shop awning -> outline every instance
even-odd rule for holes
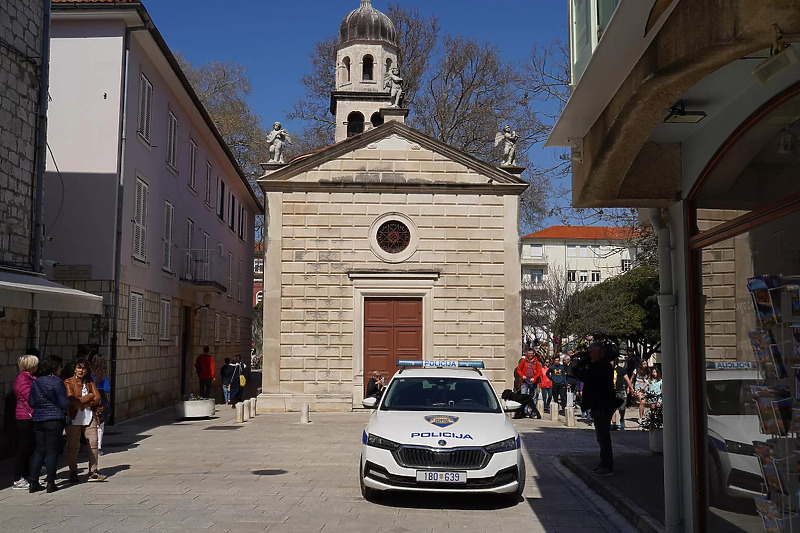
[[[58,284],[32,274],[28,274],[0,271],[0,307],[9,307],[35,310],[93,314],[102,314],[102,297]]]

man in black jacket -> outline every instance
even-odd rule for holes
[[[596,438],[600,448],[600,464],[592,473],[601,476],[608,476],[613,475],[613,453],[610,432],[611,418],[617,404],[614,389],[614,360],[613,347],[594,340],[589,346],[588,358],[575,356],[576,363],[571,369],[573,375],[579,380],[583,382],[583,404],[586,409],[591,409],[596,434]]]

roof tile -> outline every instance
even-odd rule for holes
[[[628,227],[590,226],[552,226],[523,236],[522,239],[554,239],[577,240],[625,240],[634,238],[637,234],[636,230]]]

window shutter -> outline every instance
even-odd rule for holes
[[[163,251],[162,262],[162,268],[168,271],[172,272],[172,248],[174,232],[174,206],[169,202],[165,202],[164,219]]]
[[[229,298],[233,298],[232,285],[232,280],[233,258],[233,253],[229,251],[228,274],[228,280],[227,289],[228,289],[227,293]]]
[[[206,282],[209,278],[209,262],[210,256],[209,252],[210,240],[210,236],[208,233],[204,233],[204,238],[203,261],[203,275],[202,280]]]
[[[237,317],[236,323],[235,340],[236,344],[239,344],[241,341],[241,318]]]
[[[227,316],[226,319],[226,343],[230,343],[232,339],[232,320],[231,316]]]
[[[161,302],[160,316],[159,331],[159,336],[161,340],[169,340],[170,327],[171,323],[171,301],[168,299],[162,299]]]
[[[145,78],[146,86],[145,94],[146,96],[146,100],[145,133],[145,137],[149,144],[151,137],[152,109],[153,91],[152,84]]]
[[[146,106],[146,79],[143,74],[140,77],[139,97],[138,114],[138,119],[137,130],[143,137],[145,134]]]
[[[196,166],[197,146],[194,142],[190,140],[189,167],[189,185],[192,190],[196,189]]]
[[[237,283],[237,301],[241,302],[242,286],[242,259],[238,260]]]
[[[214,342],[218,343],[219,342],[220,330],[220,315],[219,313],[215,313],[214,330]]]
[[[142,337],[143,305],[143,295],[139,293],[131,292],[129,302],[129,319],[128,323],[129,327],[129,338],[135,340],[140,340]]]
[[[185,254],[185,279],[193,279],[193,241],[194,223],[192,219],[187,219],[186,249]]]
[[[133,232],[133,256],[143,261],[146,260],[146,235],[147,213],[148,185],[137,177],[135,189],[135,202]]]

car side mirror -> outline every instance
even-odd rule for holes
[[[515,411],[521,408],[522,404],[516,401],[510,400],[506,400],[505,403],[504,411],[506,412],[510,412]]]
[[[369,397],[367,398],[362,399],[362,406],[368,409],[377,409],[378,399],[374,397]]]

